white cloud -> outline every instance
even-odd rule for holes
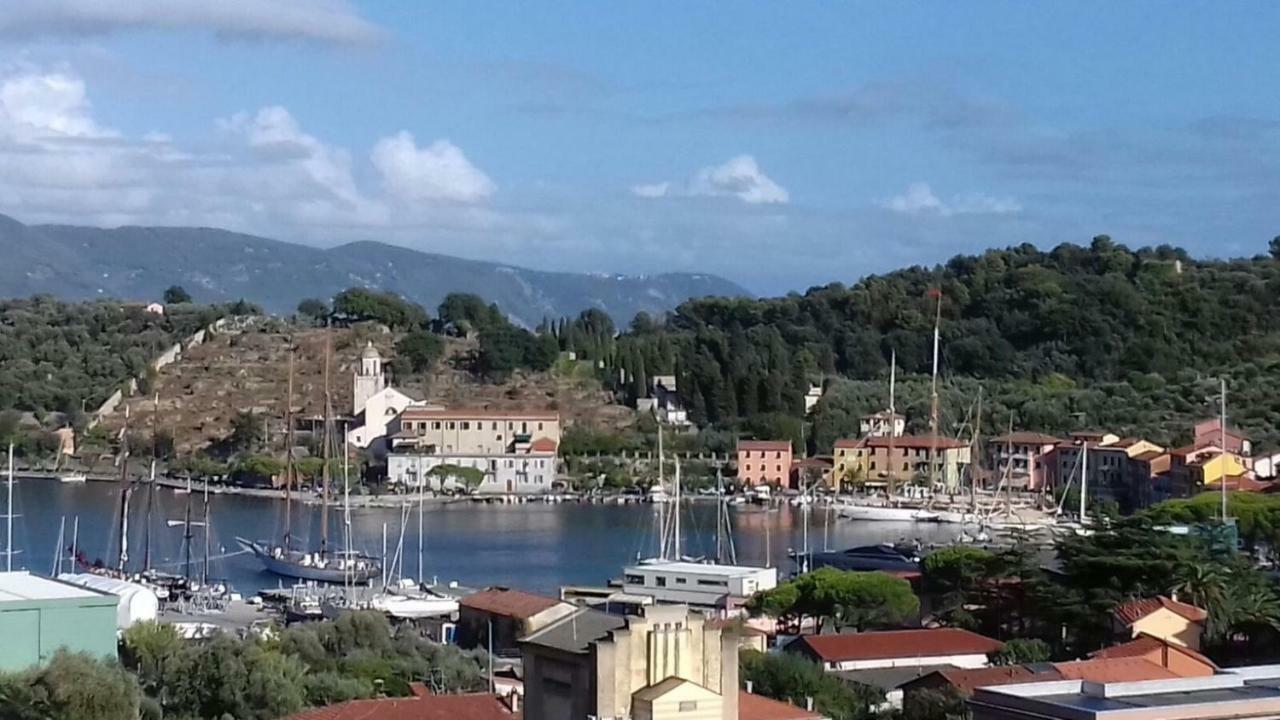
[[[753,156],[744,154],[735,157],[720,165],[704,168],[697,173],[690,185],[690,194],[695,195],[720,196],[735,196],[747,203],[755,204],[764,203],[786,203],[790,200],[788,191],[776,183],[762,172]]]
[[[630,188],[633,195],[646,198],[659,198],[679,195],[692,196],[735,197],[748,204],[784,204],[789,202],[789,194],[786,189],[764,174],[753,156],[744,154],[730,159],[723,164],[705,167],[697,171],[685,187],[678,187],[669,181],[637,185]]]
[[[672,191],[672,183],[668,182],[659,182],[648,184],[639,184],[632,187],[631,191],[633,195],[644,198],[659,198],[667,196]]]
[[[372,42],[380,33],[377,27],[363,18],[345,0],[39,0],[35,2],[9,3],[0,12],[0,35],[20,36],[101,34],[134,29],[170,30],[191,29],[211,31],[224,37],[295,39],[347,44]]]
[[[459,148],[447,140],[440,139],[421,149],[417,147],[414,137],[405,130],[395,135],[378,140],[371,152],[371,161],[382,177],[383,184],[388,192],[405,201],[447,201],[467,203],[476,202],[489,197],[495,192],[496,186],[488,176],[470,162]]]
[[[879,202],[880,206],[895,212],[910,215],[926,215],[931,214],[945,217],[953,215],[972,214],[1009,214],[1021,212],[1022,206],[1013,197],[997,197],[979,193],[970,193],[955,195],[950,202],[945,202],[936,195],[930,185],[924,182],[916,182],[909,185],[905,192]]]

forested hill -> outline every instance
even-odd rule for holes
[[[730,424],[766,413],[800,414],[803,391],[808,382],[826,377],[830,391],[818,410],[814,432],[820,450],[836,437],[856,431],[856,414],[884,407],[890,353],[896,351],[901,375],[929,373],[935,288],[942,292],[942,365],[945,420],[951,433],[970,418],[980,378],[988,394],[986,428],[1021,427],[1059,432],[1087,425],[1138,433],[1169,443],[1184,438],[1191,418],[1217,412],[1210,400],[1220,375],[1229,379],[1232,419],[1264,440],[1273,440],[1280,415],[1280,262],[1268,255],[1237,261],[1197,261],[1173,247],[1131,250],[1101,235],[1088,247],[1063,245],[1046,252],[1029,245],[954,258],[938,268],[915,267],[861,280],[850,286],[835,284],[775,299],[702,299],[681,304],[664,328],[641,328],[620,338],[615,364],[645,375],[674,372],[698,420]],[[925,379],[906,379],[902,387],[903,404],[918,428],[927,418]]]
[[[711,274],[674,273],[644,276],[550,272],[420,252],[375,242],[360,242],[324,249],[209,228],[151,227],[98,228],[54,225],[26,225],[0,214],[0,297],[24,297],[42,293],[75,300],[111,297],[127,300],[158,299],[165,288],[177,284],[187,289],[198,302],[250,300],[273,312],[290,313],[304,297],[327,297],[353,286],[393,291],[426,307],[436,307],[449,292],[472,293],[497,304],[506,315],[531,328],[545,318],[569,316],[589,308],[600,309],[622,322],[641,311],[664,313],[686,299],[710,295],[746,295],[744,288]]]

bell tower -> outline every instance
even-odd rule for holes
[[[386,380],[382,358],[370,340],[363,351],[360,366],[353,377],[353,414],[357,415],[364,411],[365,406],[369,399],[386,388]]]

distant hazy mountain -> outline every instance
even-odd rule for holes
[[[736,296],[748,294],[742,287],[714,275],[678,273],[638,276],[546,272],[421,252],[375,242],[359,242],[323,249],[209,228],[127,227],[113,229],[52,225],[26,225],[0,214],[0,296],[18,297],[41,293],[72,299],[102,298],[157,299],[169,285],[180,284],[198,301],[249,299],[275,312],[291,312],[302,297],[328,298],[342,289],[358,285],[395,291],[433,310],[449,291],[472,292],[498,304],[505,313],[530,326],[546,317],[569,316],[594,306],[608,312],[621,325],[641,310],[659,314],[689,298],[710,295]]]

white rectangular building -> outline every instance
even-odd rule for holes
[[[484,473],[483,481],[475,489],[478,494],[516,494],[520,495],[543,494],[551,492],[556,478],[557,461],[555,452],[537,452],[498,454],[429,454],[393,453],[388,456],[388,483],[413,491],[424,485],[427,490],[438,492],[444,490],[456,491],[465,489],[460,479],[441,472],[431,472],[435,468],[444,465],[475,469]]]
[[[760,591],[772,589],[777,586],[777,568],[769,568],[676,561],[656,561],[629,566],[624,570],[623,591],[628,594],[649,596],[659,603],[686,604],[703,607],[715,607],[723,604],[726,597],[746,598]]]

